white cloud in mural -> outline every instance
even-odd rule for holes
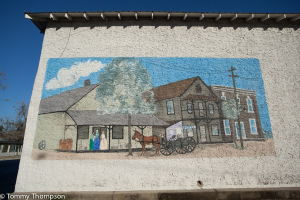
[[[45,86],[46,90],[52,90],[56,89],[70,86],[74,84],[78,81],[80,77],[85,77],[91,74],[100,70],[104,67],[105,67],[105,64],[101,63],[101,61],[93,61],[89,60],[86,62],[80,62],[71,66],[71,68],[67,69],[68,68],[63,68],[58,71],[57,76],[56,78],[52,78]]]

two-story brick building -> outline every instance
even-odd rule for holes
[[[241,130],[244,140],[260,140],[264,139],[263,129],[262,131],[261,123],[258,106],[255,91],[236,88],[237,96],[237,100],[239,105],[241,109],[240,116]],[[225,134],[225,141],[233,141],[233,134],[237,134],[237,140],[240,137],[237,133],[238,125],[237,120],[231,119],[227,119],[224,116],[223,123]],[[230,99],[234,99],[234,88],[230,87],[224,86],[211,85],[210,87],[215,94],[220,98],[226,101]]]

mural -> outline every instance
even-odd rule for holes
[[[266,100],[262,76],[258,59],[228,58],[127,58],[53,58],[48,60],[39,113],[32,154],[32,159],[140,159],[151,158],[155,159],[168,158],[260,156],[275,156],[275,151],[272,132]]]

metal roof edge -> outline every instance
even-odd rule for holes
[[[243,13],[235,12],[237,13],[229,12],[230,13],[222,12],[190,12],[168,11],[92,11],[90,12],[42,12],[38,13],[24,12],[26,18],[30,19],[40,30],[43,34],[45,30],[48,22],[70,22],[76,20],[83,20],[87,21],[92,20],[98,20],[106,22],[110,19],[115,19],[121,21],[125,19],[135,20],[137,21],[141,19],[158,20],[162,20],[169,21],[173,20],[190,21],[204,21],[209,19],[213,22],[218,22],[221,18],[221,21],[227,20],[228,24],[231,24],[239,19],[239,22],[247,23],[255,20],[261,23],[266,22],[274,22],[277,26],[278,24],[283,25],[288,24],[292,22],[300,21],[300,13]],[[272,23],[265,23],[268,24],[274,24]]]
[[[150,13],[155,12],[166,13],[164,12],[171,13],[196,13],[211,14],[209,13],[216,14],[300,14],[300,13],[289,13],[285,12],[281,13],[272,13],[266,12],[262,13],[250,12],[199,12],[181,11],[77,11],[53,12],[28,12],[24,11],[24,14],[34,14],[57,13],[104,13],[121,12],[141,12]]]

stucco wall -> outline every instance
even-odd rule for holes
[[[299,78],[300,70],[300,34],[299,23],[283,25],[271,25],[252,22],[247,25],[243,22],[230,24],[221,20],[218,22],[144,21],[86,22],[79,23],[73,22],[50,23],[45,35],[41,57],[31,99],[23,150],[15,192],[52,191],[108,191],[200,189],[197,185],[198,180],[203,181],[203,189],[220,188],[300,187],[299,145],[300,141],[299,132],[300,108],[299,104],[300,90]],[[259,59],[263,77],[276,150],[276,156],[251,157],[195,158],[154,159],[101,160],[32,160],[31,155],[38,116],[38,108],[41,97],[47,61],[50,58],[60,57],[203,57],[226,58],[255,58]],[[93,175],[99,171],[103,172],[100,177]]]

